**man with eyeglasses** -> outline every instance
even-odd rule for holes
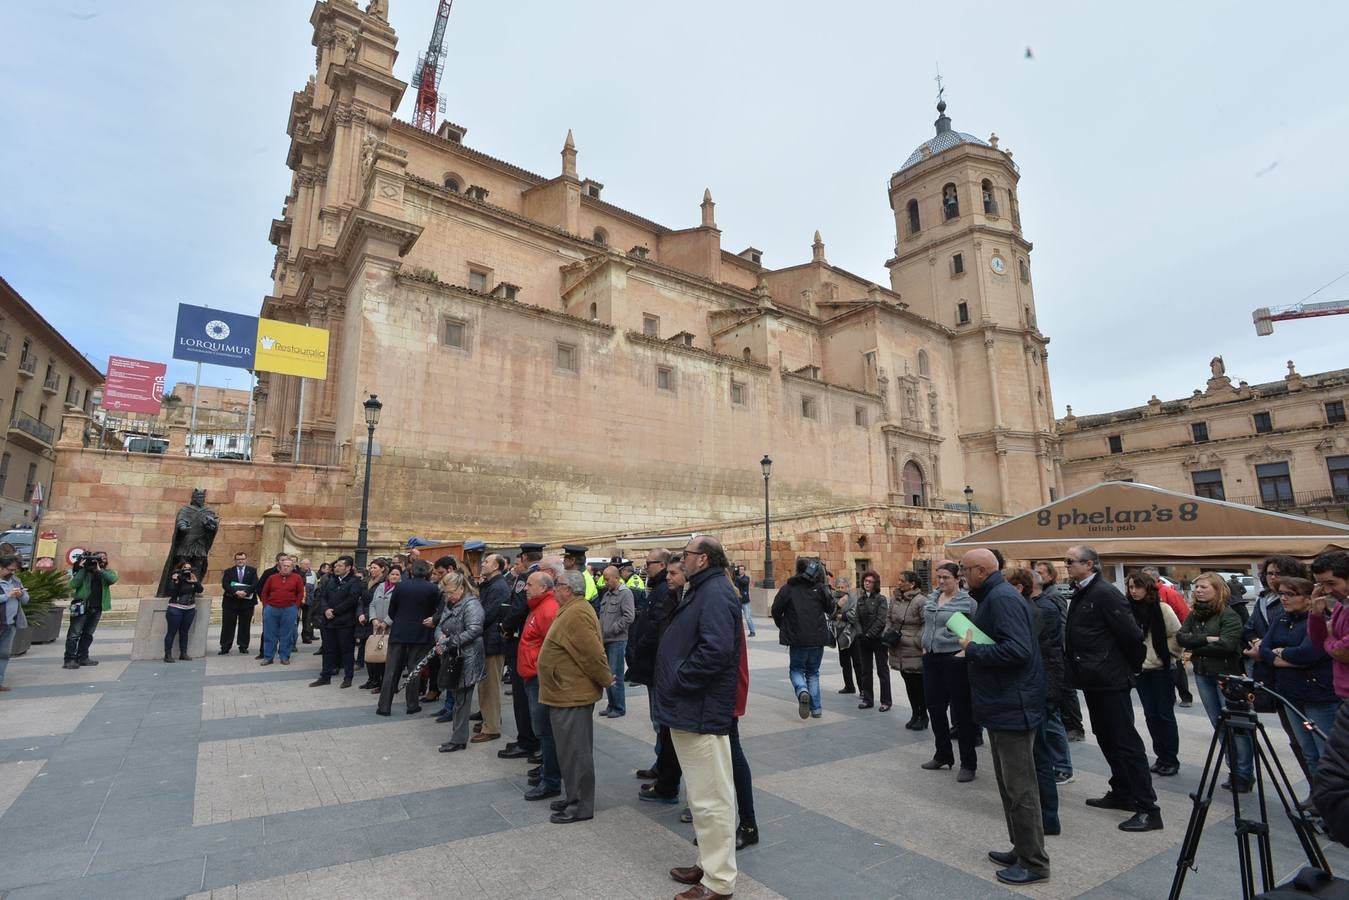
[[[735,854],[736,811],[730,739],[737,699],[742,626],[738,593],[727,575],[728,561],[719,541],[704,535],[694,535],[684,550],[683,567],[689,579],[679,605],[672,611],[657,654],[652,704],[656,721],[667,727],[683,773],[699,851],[699,865],[673,868],[669,873],[675,881],[692,886],[675,900],[705,900],[728,897],[734,892],[737,870]]]
[[[650,686],[653,681],[656,653],[667,612],[666,608],[670,590],[667,568],[672,555],[668,549],[656,548],[647,552],[645,562],[647,577],[647,602],[645,608],[639,611],[630,629],[625,655],[626,675],[632,683],[648,686],[648,701],[652,726],[657,735],[653,751],[658,761],[661,755],[660,727],[654,716],[654,698]],[[647,769],[640,769],[635,773],[639,779],[655,779],[659,777],[658,762]]]
[[[1106,795],[1085,801],[1090,807],[1128,811],[1134,814],[1118,826],[1121,831],[1140,832],[1163,829],[1163,822],[1152,784],[1145,747],[1135,727],[1131,693],[1135,673],[1141,669],[1145,654],[1143,634],[1121,592],[1099,575],[1099,556],[1089,545],[1071,546],[1064,559],[1073,591],[1065,627],[1067,675],[1070,684],[1083,692],[1093,732],[1112,771]]]

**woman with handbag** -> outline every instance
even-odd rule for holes
[[[831,592],[836,604],[836,609],[829,623],[831,645],[837,648],[845,686],[837,693],[844,694],[852,694],[857,692],[854,679],[855,661],[855,642],[858,632],[856,606],[855,600],[847,588],[847,578],[839,578],[838,583],[841,587]]]
[[[363,624],[368,625],[372,633],[366,640],[365,653],[368,677],[362,688],[378,693],[382,685],[388,646],[388,627],[391,623],[388,613],[389,600],[394,588],[401,581],[402,567],[393,563],[389,568],[384,580],[374,587],[365,611]]]
[[[385,583],[390,564],[390,560],[380,557],[370,562],[367,567],[365,589],[362,596],[354,634],[356,660],[355,669],[365,668],[365,645],[372,632],[369,609],[375,591]]]
[[[889,667],[899,672],[904,684],[912,715],[904,727],[909,730],[926,730],[929,724],[922,679],[922,638],[925,598],[919,588],[920,577],[913,571],[903,571],[888,610],[888,625],[881,639],[888,649]]]
[[[453,752],[465,749],[469,740],[470,719],[474,687],[485,677],[485,660],[483,638],[484,613],[473,583],[463,572],[451,571],[442,578],[440,587],[446,606],[445,613],[436,628],[435,650],[441,661],[438,686],[444,692],[453,691],[453,707],[452,732],[450,740],[440,746],[440,752]]]

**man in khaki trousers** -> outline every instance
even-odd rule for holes
[[[490,554],[482,561],[482,578],[479,593],[484,615],[483,637],[485,657],[485,676],[479,688],[479,703],[482,720],[478,733],[471,738],[471,743],[481,743],[495,740],[501,737],[501,707],[504,642],[499,626],[510,598],[510,591],[504,577],[507,565],[503,557],[497,554]]]

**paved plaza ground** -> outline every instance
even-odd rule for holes
[[[436,751],[449,732],[427,713],[379,718],[366,691],[306,687],[320,666],[308,647],[298,648],[294,665],[263,668],[238,654],[179,663],[129,662],[130,629],[101,628],[93,651],[100,667],[62,670],[60,645],[39,646],[11,662],[7,682],[14,691],[0,697],[0,894],[7,898],[107,898],[556,897],[661,898],[677,893],[667,869],[697,861],[691,826],[678,823],[679,807],[639,802],[633,770],[653,762],[644,691],[629,689],[629,715],[596,724],[597,816],[591,823],[551,826],[546,803],[524,802],[525,763],[497,759],[498,741],[446,756]],[[1093,742],[1073,744],[1077,781],[1060,789],[1064,835],[1048,838],[1052,881],[1017,892],[998,884],[984,853],[1008,846],[988,751],[981,749],[979,777],[970,785],[918,767],[933,754],[930,732],[909,733],[900,680],[892,712],[858,711],[854,696],[842,696],[836,653],[826,652],[824,717],[801,722],[786,677],[786,654],[770,625],[750,644],[751,694],[740,732],[752,770],[762,843],[741,853],[737,897],[844,898],[1165,897],[1211,731],[1200,707],[1180,711],[1183,767],[1180,777],[1156,780],[1166,829],[1128,836],[1115,828],[1124,815],[1082,805],[1105,791],[1108,769]],[[1185,896],[1228,899],[1239,894],[1230,797],[1217,798]],[[1282,812],[1274,817],[1275,863],[1281,879],[1302,861]],[[1324,841],[1333,868],[1349,871],[1347,852]],[[1288,752],[1276,724],[1275,745]]]

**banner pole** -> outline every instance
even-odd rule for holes
[[[301,376],[300,381],[299,401],[298,405],[296,431],[294,450],[292,463],[300,463],[300,452],[303,415],[305,395],[306,379]]]
[[[248,460],[253,460],[253,443],[252,432],[254,412],[254,396],[256,388],[256,377],[253,371],[249,369],[250,381],[249,400],[247,410],[245,429],[245,439],[247,447]]]
[[[186,449],[187,455],[192,455],[192,449],[195,436],[195,429],[197,421],[197,414],[201,375],[201,363],[197,361],[193,401],[191,415],[191,421]]]

